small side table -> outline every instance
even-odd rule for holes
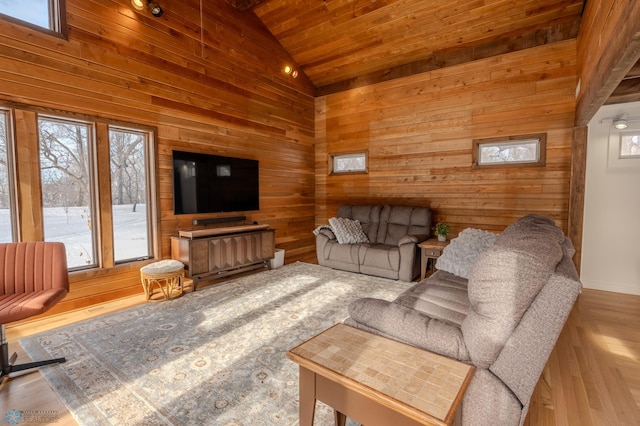
[[[316,401],[321,401],[334,408],[336,425],[345,425],[346,415],[365,425],[436,425],[441,426],[459,424],[460,420],[459,406],[475,370],[473,366],[396,341],[342,324],[337,324],[287,352],[288,358],[300,365],[299,426],[313,426]]]
[[[183,288],[182,281],[184,273],[184,264],[177,260],[166,259],[146,265],[140,269],[142,286],[144,290],[147,301],[169,300],[179,297],[183,294]],[[159,288],[160,292],[154,292],[155,287]]]
[[[429,260],[431,260],[431,270],[435,272],[435,262],[439,256],[441,256],[444,248],[449,244],[450,240],[444,241],[438,241],[435,237],[422,242],[417,245],[421,248],[421,275],[420,280],[424,279],[426,275],[427,265]]]

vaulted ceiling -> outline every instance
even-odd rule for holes
[[[576,37],[579,30],[581,14],[586,0],[302,0],[229,0],[237,9],[255,13],[293,58],[300,70],[306,74],[321,95],[513,51]],[[608,102],[638,100],[638,87],[640,83],[640,67],[635,66]]]
[[[292,56],[296,62],[317,88],[331,91],[357,84],[358,80],[368,83],[391,77],[428,70],[562,39],[576,37],[584,0],[455,0],[449,1],[431,0],[263,0],[253,6],[252,10]]]

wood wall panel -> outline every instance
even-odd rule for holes
[[[342,203],[397,203],[433,207],[436,220],[450,222],[454,234],[468,226],[499,231],[522,215],[534,212],[549,215],[567,231],[572,136],[575,104],[576,40],[570,40],[434,71],[316,98],[316,225],[325,224]],[[472,139],[547,132],[547,161],[545,167],[522,167],[473,169],[472,164]],[[365,148],[369,154],[369,173],[343,176],[328,175],[328,160],[331,153],[356,151]]]
[[[246,214],[248,222],[267,223],[276,230],[276,246],[286,249],[286,262],[315,258],[312,230],[314,223],[314,121],[313,88],[304,75],[294,80],[281,71],[284,64],[293,61],[253,14],[240,12],[223,0],[204,1],[190,0],[163,3],[164,14],[160,19],[132,9],[130,0],[66,0],[68,39],[58,38],[0,19],[0,99],[23,108],[45,108],[153,127],[157,133],[159,258],[170,257],[170,237],[177,234],[179,229],[192,228],[191,220],[225,215],[173,215],[172,149],[187,150],[256,159],[260,161],[261,210],[253,212],[237,212],[232,215]],[[59,312],[142,292],[138,271],[144,262],[72,274],[71,293],[53,312]],[[32,171],[33,155],[28,155],[26,146],[18,151],[19,186],[39,188],[38,175]],[[23,235],[33,239],[42,233],[38,218],[24,220],[33,203],[21,197]]]

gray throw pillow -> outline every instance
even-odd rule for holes
[[[359,221],[346,218],[338,218],[334,217],[329,219],[329,222],[339,244],[347,244],[368,243],[369,241],[368,237],[363,231],[362,227]]]
[[[444,248],[442,255],[436,260],[436,268],[450,273],[460,277],[468,279],[471,273],[471,269],[475,262],[478,255],[495,244],[497,235],[491,232],[472,228],[466,228],[455,238],[451,240],[450,244]]]

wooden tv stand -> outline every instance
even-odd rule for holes
[[[171,257],[185,264],[186,268],[185,276],[193,280],[193,289],[196,290],[199,281],[215,279],[232,274],[262,268],[269,268],[269,260],[273,258],[275,253],[275,245],[274,230],[268,229],[269,225],[244,225],[238,226],[187,231],[179,231],[179,237],[171,237]]]

